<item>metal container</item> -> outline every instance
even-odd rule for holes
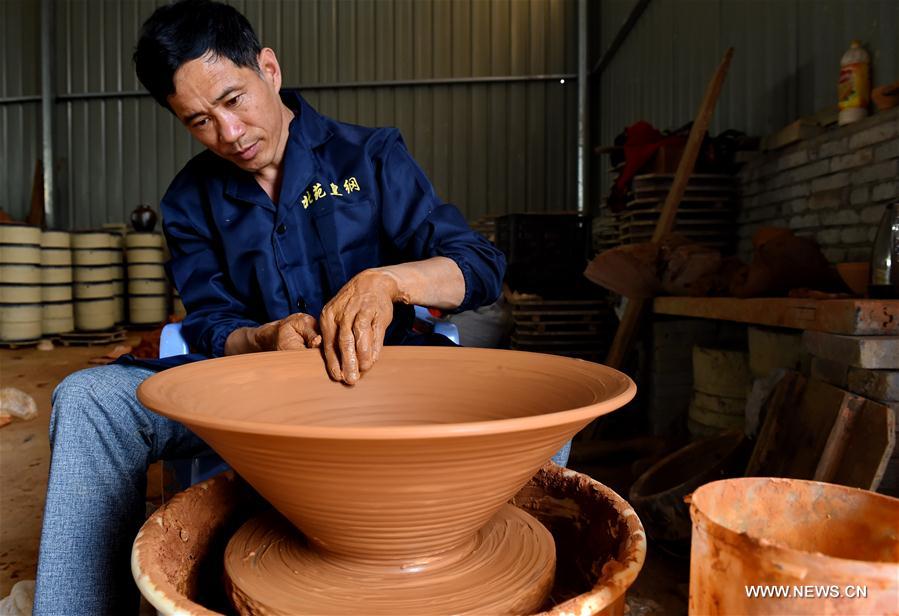
[[[693,526],[690,567],[689,613],[704,616],[732,614],[767,615],[798,614],[898,614],[899,606],[899,499],[855,488],[810,481],[775,478],[739,478],[708,483],[692,493],[690,510]],[[786,596],[748,596],[759,589],[786,588]]]

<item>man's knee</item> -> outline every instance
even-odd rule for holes
[[[116,411],[115,407],[126,404],[129,397],[133,397],[136,386],[130,379],[123,379],[120,366],[103,366],[76,371],[68,376],[55,388],[52,397],[52,406],[50,422],[50,440],[53,444],[62,426],[76,430],[95,428],[113,418],[123,419],[127,415]]]

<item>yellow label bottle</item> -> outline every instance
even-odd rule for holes
[[[838,104],[840,110],[838,120],[840,125],[848,124],[864,118],[867,114],[867,108],[869,103],[870,87],[869,67],[871,59],[859,41],[854,40],[842,57],[838,86]]]

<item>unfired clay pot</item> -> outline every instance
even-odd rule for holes
[[[544,466],[509,502],[537,518],[552,534],[557,554],[557,565],[552,590],[541,610],[541,616],[583,615],[621,616],[624,612],[626,591],[638,576],[646,555],[646,541],[640,521],[627,502],[608,488],[586,476],[551,464]],[[269,506],[232,472],[227,472],[178,494],[150,516],[135,539],[131,562],[133,575],[144,597],[164,615],[209,616],[230,611],[221,580],[224,548],[234,532],[249,518]],[[365,605],[360,603],[355,613],[366,613]]]
[[[330,562],[388,570],[429,570],[466,557],[478,531],[488,523],[565,441],[596,417],[620,407],[633,397],[636,387],[626,375],[605,366],[558,356],[483,349],[386,347],[375,367],[352,388],[330,380],[318,350],[242,355],[194,363],[156,374],[140,386],[137,396],[148,408],[183,423],[201,437],[304,535],[311,548]]]

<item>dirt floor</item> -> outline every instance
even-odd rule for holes
[[[51,351],[39,351],[34,348],[0,349],[0,387],[16,387],[35,398],[39,412],[38,417],[29,421],[16,420],[0,429],[0,568],[0,597],[6,596],[16,581],[35,578],[37,554],[50,454],[47,434],[50,414],[50,397],[55,386],[70,373],[90,366],[89,360],[104,355],[117,345],[87,347],[57,347]],[[686,614],[688,562],[668,555],[650,546],[647,561],[640,576],[628,595],[631,616],[650,616],[665,614]],[[148,497],[151,503],[171,496],[171,478],[164,477],[159,466],[153,466],[148,482]],[[136,345],[139,335],[131,335],[127,343]],[[616,488],[614,481],[601,477],[603,481]]]

